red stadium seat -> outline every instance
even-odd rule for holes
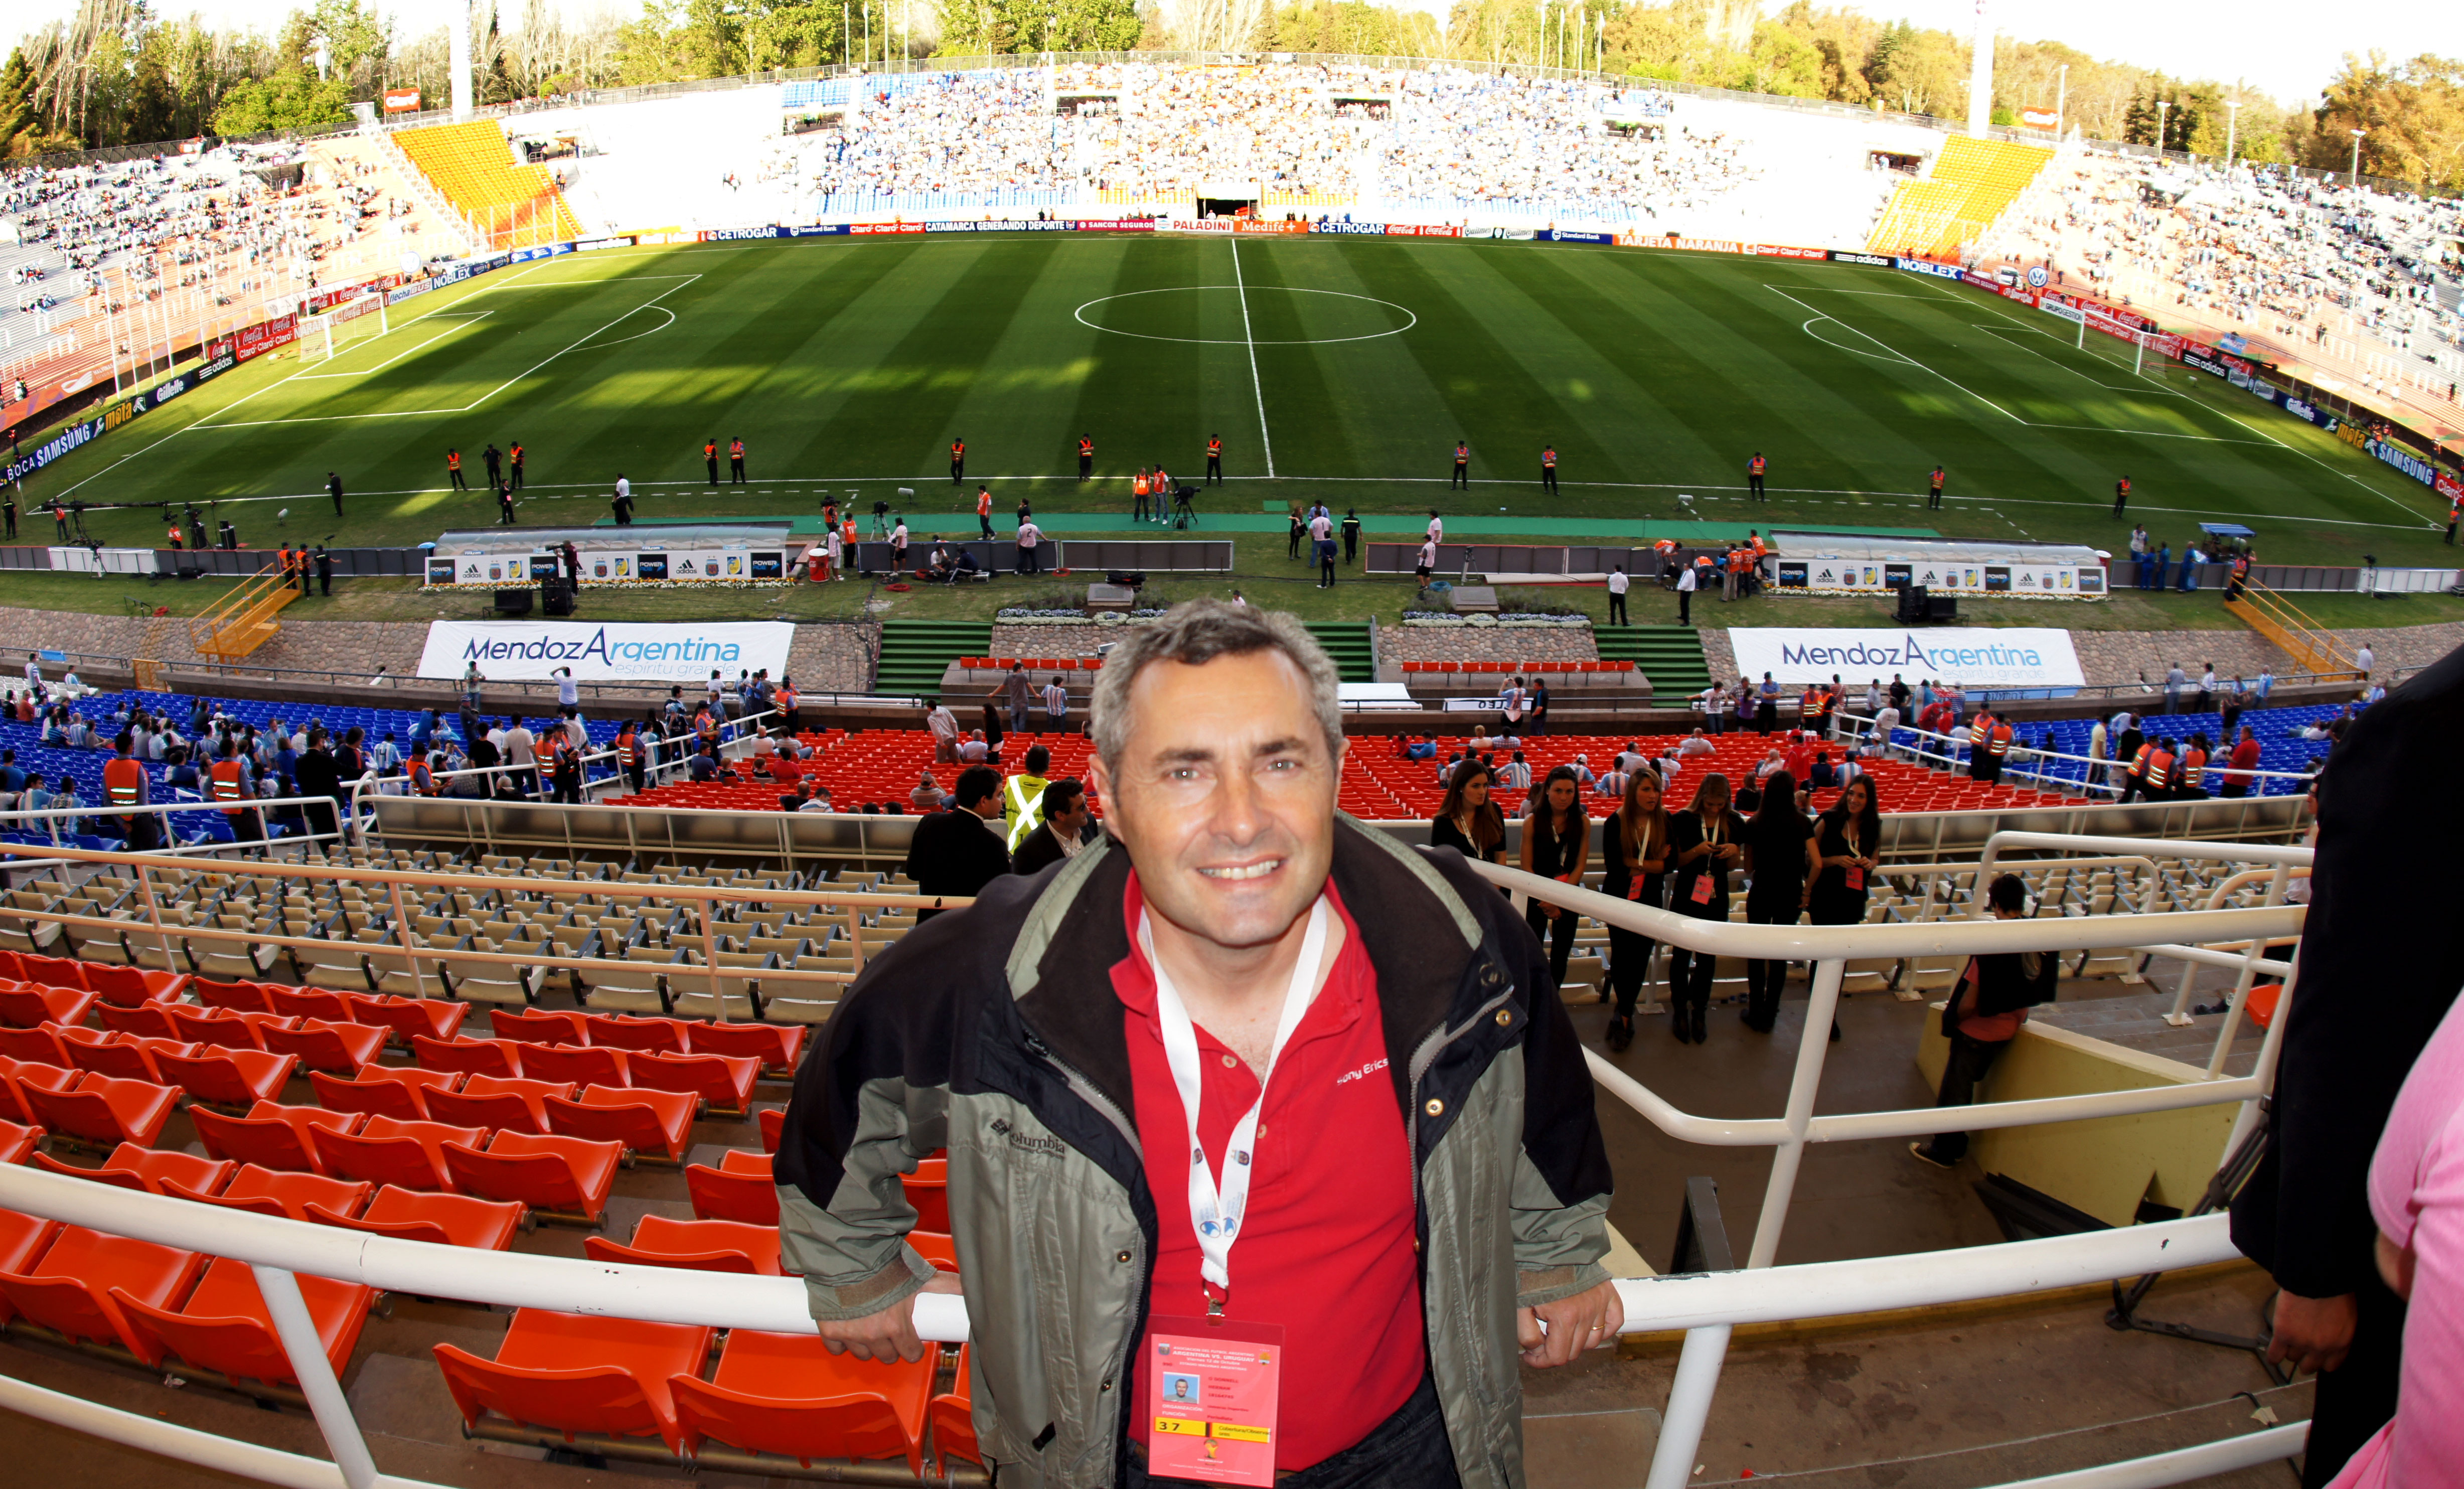
[[[502,1009],[491,1012],[490,1023],[495,1038],[532,1044],[554,1045],[589,1043],[583,1015],[569,1011]]]
[[[151,1148],[175,1108],[177,1093],[171,1086],[88,1074],[72,1089],[53,1092],[20,1083],[21,1093],[36,1125],[46,1128],[57,1138],[64,1135],[99,1145],[113,1146],[125,1142]]]
[[[25,1099],[28,1089],[57,1091],[70,1090],[82,1077],[81,1073],[64,1066],[36,1062],[21,1061],[0,1054],[0,1119],[24,1126],[41,1127]]]
[[[228,1184],[240,1167],[235,1163],[123,1143],[114,1150],[99,1169],[89,1170],[69,1165],[40,1153],[33,1155],[33,1165],[48,1171],[99,1180],[149,1193],[164,1194],[171,1184],[210,1195]]]
[[[784,1107],[765,1107],[756,1113],[763,1150],[775,1154],[778,1150],[783,1134]]]
[[[947,1159],[942,1157],[929,1157],[919,1161],[916,1172],[900,1177],[908,1202],[917,1210],[916,1230],[947,1234],[951,1229],[947,1200]]]
[[[520,1053],[525,1075],[536,1079],[585,1085],[622,1086],[631,1084],[627,1052],[622,1049],[576,1044],[559,1045],[526,1045]]]
[[[23,1275],[32,1271],[35,1264],[65,1228],[61,1222],[0,1209],[0,1273]],[[4,1293],[0,1293],[0,1325],[14,1318],[14,1308]]]
[[[448,1142],[441,1152],[456,1191],[487,1198],[522,1203],[534,1211],[560,1218],[573,1218],[595,1227],[604,1223],[605,1203],[623,1153],[619,1143],[500,1130],[483,1151],[475,1142]]]
[[[938,1362],[938,1346],[929,1346],[915,1363],[865,1361],[832,1354],[819,1336],[732,1330],[713,1381],[705,1383],[694,1373],[680,1372],[669,1382],[688,1453],[711,1439],[749,1451],[794,1458],[808,1469],[815,1458],[905,1458],[911,1472],[921,1476],[924,1426]]]
[[[386,1029],[357,1023],[340,1023],[319,1019],[302,1019],[296,1029],[286,1030],[268,1025],[261,1029],[268,1051],[297,1055],[304,1068],[350,1076],[375,1062],[386,1040]]]
[[[690,1034],[694,1025],[685,1020],[591,1013],[583,1017],[591,1043],[634,1051],[682,1053],[691,1050]]]
[[[792,1074],[809,1026],[741,1023],[714,1023],[694,1026],[691,1032],[692,1051],[695,1053],[757,1058],[765,1073]]]
[[[81,1039],[88,1042],[113,1041],[119,1037],[114,1033],[68,1028],[53,1022],[31,1028],[0,1028],[0,1056],[13,1061],[65,1068],[76,1069],[68,1045],[71,1039]]]
[[[517,1422],[562,1434],[569,1442],[579,1433],[661,1437],[672,1451],[682,1452],[682,1441],[669,1383],[673,1376],[697,1374],[708,1355],[714,1330],[706,1326],[658,1324],[521,1307],[517,1312],[492,1362],[446,1344],[433,1348],[457,1408],[473,1429],[490,1411]]]
[[[109,1002],[128,1007],[149,1001],[180,999],[191,979],[189,974],[148,971],[140,968],[85,962],[81,981],[61,984],[85,986]]]
[[[364,1209],[376,1186],[297,1171],[280,1171],[253,1165],[240,1168],[219,1193],[208,1193],[166,1179],[162,1192],[174,1196],[280,1217],[313,1221],[309,1207],[319,1204],[344,1215],[355,1215]]]
[[[688,1191],[696,1218],[732,1220],[747,1224],[776,1226],[779,1222],[779,1202],[775,1182],[769,1174],[741,1172],[693,1163],[684,1169]]]
[[[589,1259],[766,1276],[781,1276],[778,1227],[711,1219],[680,1220],[655,1215],[643,1215],[628,1244],[619,1244],[596,1236],[583,1238],[584,1251]]]
[[[306,1218],[323,1224],[424,1242],[498,1251],[510,1249],[512,1238],[528,1222],[525,1206],[449,1193],[414,1192],[389,1185],[380,1189],[363,1213],[354,1217],[318,1203],[308,1204]]]
[[[165,1051],[156,1054],[155,1062],[165,1080],[183,1088],[194,1104],[224,1106],[245,1111],[260,1101],[276,1101],[297,1065],[297,1057],[251,1049],[208,1050],[192,1056]]]
[[[444,1148],[450,1144],[477,1145],[485,1140],[485,1130],[477,1128],[458,1128],[432,1122],[412,1122],[383,1116],[369,1118],[356,1134],[318,1128],[310,1138],[327,1172],[339,1176],[422,1191],[452,1191],[455,1187],[445,1161]]]
[[[71,1028],[81,1024],[98,1000],[98,995],[88,991],[30,984],[0,988],[0,1023],[20,1028],[35,1028],[48,1021]]]
[[[266,1031],[298,1029],[303,1020],[291,1016],[267,1012],[240,1012],[192,1009],[186,1005],[165,1004],[164,1011],[178,1038],[215,1047],[260,1050],[265,1048]]]
[[[275,1330],[253,1275],[246,1263],[226,1259],[214,1260],[187,1303],[175,1311],[153,1305],[118,1287],[110,1293],[138,1333],[148,1336],[158,1359],[166,1352],[195,1367],[222,1373],[234,1387],[247,1380],[296,1385],[297,1376]],[[375,1288],[301,1274],[296,1280],[330,1365],[338,1377],[356,1345],[375,1297]]]
[[[0,1120],[0,1164],[18,1164],[26,1162],[33,1154],[40,1140],[45,1135],[41,1128]]]
[[[933,1397],[928,1410],[928,1423],[936,1456],[945,1464],[953,1456],[980,1465],[982,1461],[972,1415],[972,1350],[962,1346],[958,1353],[958,1361],[953,1391]]]
[[[122,1293],[157,1307],[169,1307],[187,1296],[206,1264],[201,1254],[68,1226],[28,1272],[0,1271],[0,1290],[20,1316],[71,1339],[124,1346],[150,1369],[163,1362],[158,1341],[130,1327],[116,1299]]]
[[[466,1078],[455,1072],[373,1064],[363,1067],[355,1079],[343,1080],[312,1070],[308,1078],[320,1105],[332,1110],[417,1121],[429,1120],[425,1099],[431,1089],[454,1090]]]
[[[149,1037],[99,1035],[83,1030],[60,1031],[61,1045],[75,1066],[95,1075],[159,1084],[170,1084],[158,1065],[157,1057],[164,1054],[194,1055],[203,1047],[189,1042]]]
[[[645,1158],[680,1164],[688,1149],[697,1099],[688,1093],[595,1085],[583,1087],[577,1099],[546,1098],[544,1106],[550,1130],[558,1134],[598,1141],[612,1141]]]
[[[712,1114],[747,1115],[750,1108],[750,1096],[759,1071],[759,1062],[754,1058],[700,1054],[679,1055],[647,1052],[633,1056],[628,1063],[635,1087],[686,1091],[701,1097]]]
[[[519,1076],[523,1073],[520,1062],[521,1045],[512,1040],[457,1038],[450,1041],[415,1035],[410,1041],[418,1064],[425,1069],[496,1076]]]
[[[543,1135],[551,1129],[544,1102],[551,1097],[570,1100],[577,1090],[574,1085],[517,1077],[470,1076],[458,1090],[430,1089],[427,1099],[432,1121]]]
[[[408,1049],[408,1040],[421,1035],[444,1040],[454,1038],[473,1010],[471,1004],[444,999],[346,992],[339,994],[353,1021],[388,1029],[393,1046]]]
[[[225,982],[193,976],[187,986],[201,1005],[239,1012],[270,1012],[289,1014],[293,1016],[320,1017],[324,1015],[302,1010],[281,1008],[274,999],[276,995],[302,991],[280,985],[243,980]]]
[[[14,970],[11,974],[22,981],[99,992],[86,974],[88,967],[102,965],[85,963],[71,957],[50,956],[28,953],[12,953]]]
[[[183,1038],[169,1017],[171,1008],[184,1006],[155,1001],[129,1007],[97,1001],[94,1006],[96,1020],[105,1030],[123,1035],[176,1039]]]

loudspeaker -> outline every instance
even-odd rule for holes
[[[1956,596],[1930,597],[1927,602],[1927,620],[1935,624],[1956,622],[1958,601]]]
[[[1142,572],[1111,571],[1107,577],[1107,581],[1115,586],[1140,590],[1146,581],[1146,575]]]
[[[496,614],[510,616],[521,616],[531,614],[536,597],[530,588],[516,589],[497,589],[494,595],[494,608]]]
[[[549,616],[569,617],[575,612],[576,593],[574,587],[568,583],[557,582],[544,586],[542,600],[544,613]]]
[[[1927,619],[1928,611],[1927,590],[1925,586],[1910,584],[1900,589],[1896,619],[1903,624],[1922,624]]]

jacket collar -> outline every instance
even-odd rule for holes
[[[1130,954],[1131,933],[1121,911],[1131,865],[1128,851],[1108,836],[1060,866],[1027,912],[1006,964],[1007,980],[1026,1032],[1127,1114],[1134,1110],[1122,1010],[1110,981],[1111,968]],[[1472,909],[1421,853],[1338,813],[1331,875],[1354,921],[1376,978],[1383,1028],[1398,1092],[1407,1091],[1414,1054],[1446,1027],[1484,942],[1483,927]]]

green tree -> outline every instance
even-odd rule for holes
[[[1133,0],[945,0],[942,10],[941,51],[957,55],[1031,54],[1048,49],[1061,52],[1133,50],[1138,46],[1143,27]]]
[[[312,69],[297,66],[268,78],[245,80],[228,91],[213,117],[213,127],[220,134],[242,136],[303,129],[343,122],[351,117],[349,85],[339,78],[319,82]]]
[[[30,141],[36,116],[34,100],[34,77],[20,49],[12,49],[5,67],[0,69],[0,158],[27,152],[19,150],[20,140]]]

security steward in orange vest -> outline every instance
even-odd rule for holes
[[[628,719],[622,726],[614,743],[620,769],[637,794],[645,789],[646,764],[644,753],[636,725]]]
[[[955,485],[961,484],[964,466],[965,444],[962,439],[954,438],[950,448],[951,456],[950,463],[951,481]]]
[[[990,517],[992,502],[988,487],[979,486],[977,501],[977,512],[982,539],[992,541],[996,536]]]
[[[1221,484],[1222,479],[1221,461],[1222,445],[1220,435],[1210,436],[1207,446],[1206,484]]]
[[[732,438],[730,446],[730,459],[731,484],[745,484],[746,478],[744,460],[744,443],[741,438]]]
[[[448,467],[451,489],[468,491],[467,483],[462,473],[462,460],[457,449],[450,449],[448,455]]]
[[[718,484],[717,447],[715,438],[706,440],[704,453],[708,477],[708,484],[715,486]]]
[[[1078,478],[1083,481],[1091,479],[1093,457],[1093,444],[1089,436],[1082,434],[1077,446],[1079,469]]]
[[[1553,493],[1557,492],[1557,454],[1552,446],[1544,446],[1541,458],[1542,468],[1542,483],[1545,490]]]
[[[102,777],[107,804],[118,811],[128,851],[137,852],[152,851],[158,844],[155,816],[134,811],[150,804],[150,784],[143,765],[133,756],[133,734],[123,731],[115,741],[116,755],[103,766]]]
[[[258,813],[254,808],[242,804],[255,799],[256,794],[250,781],[246,766],[237,756],[237,741],[227,739],[221,748],[220,756],[209,766],[209,788],[211,799],[224,814],[234,838],[240,841],[259,841],[265,837]]]
[[[1749,461],[1749,494],[1756,499],[1766,499],[1765,486],[1766,459],[1758,450]]]
[[[2145,742],[2136,756],[2122,799],[2123,804],[2142,798],[2152,800],[2167,800],[2172,782],[2175,758],[2167,741],[2158,738]]]
[[[2013,736],[2009,723],[1998,718],[1988,709],[1979,712],[1969,730],[1971,779],[1981,783],[1996,783]]]

